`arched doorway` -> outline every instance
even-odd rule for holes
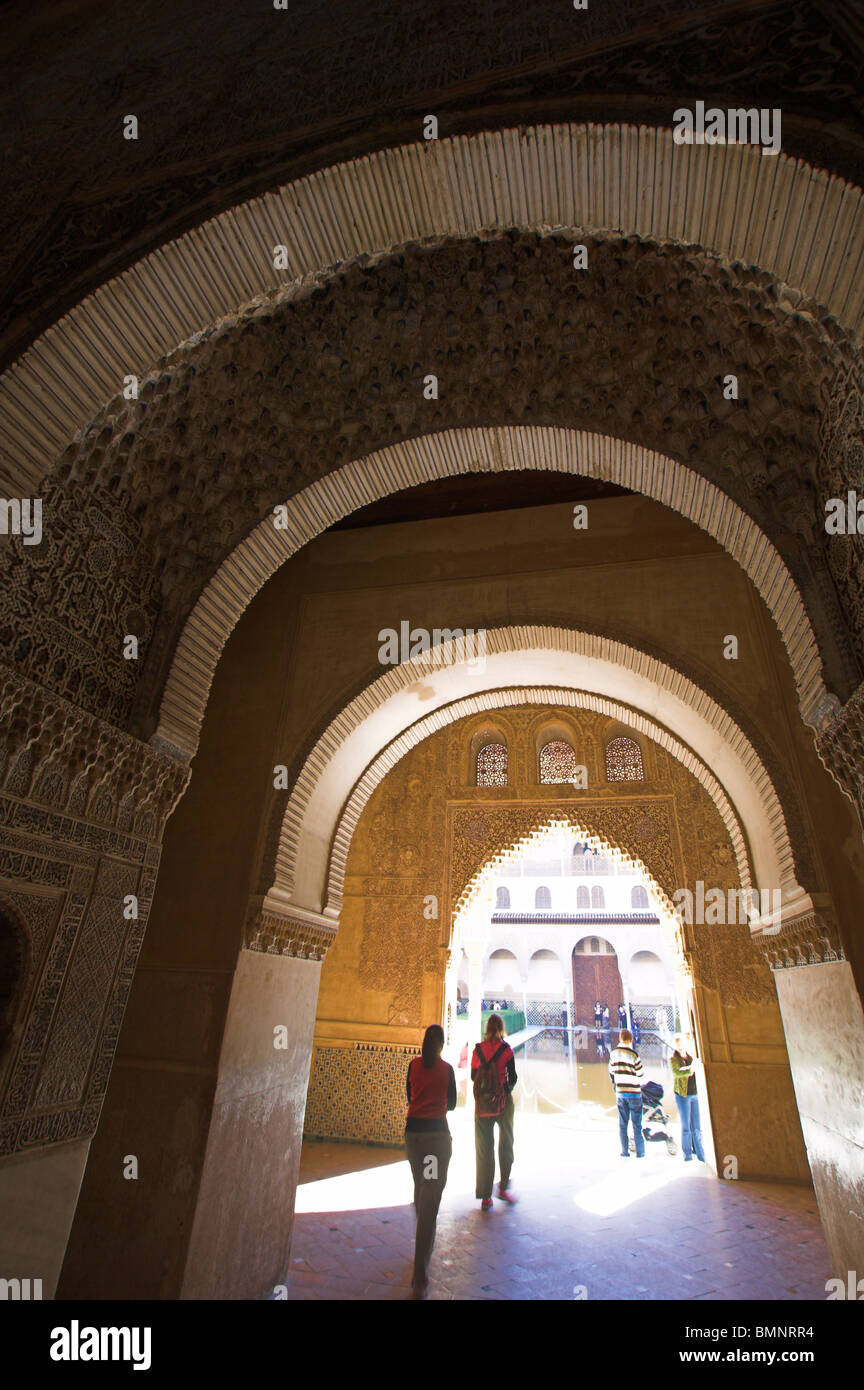
[[[581,1036],[584,1050],[597,1050],[600,1057],[604,1056],[604,1042],[602,1030],[599,1037],[592,1031],[599,1026],[618,1027],[618,1007],[624,1003],[624,994],[617,954],[613,946],[602,936],[592,935],[580,939],[573,948],[572,957],[573,987],[575,1022],[578,1028],[586,1030]],[[592,1029],[590,1040],[587,1031]]]

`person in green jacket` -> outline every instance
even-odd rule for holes
[[[705,1162],[702,1139],[696,1080],[693,1070],[694,1061],[688,1036],[679,1034],[674,1037],[674,1049],[670,1058],[670,1064],[673,1075],[675,1099],[681,1123],[681,1144],[685,1163],[692,1160],[694,1150],[699,1162]]]

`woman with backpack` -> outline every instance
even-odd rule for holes
[[[475,1101],[476,1195],[481,1201],[481,1210],[486,1211],[491,1208],[495,1169],[494,1134],[496,1123],[499,1129],[498,1146],[499,1174],[498,1197],[512,1205],[514,1201],[508,1190],[514,1154],[513,1138],[514,1112],[512,1092],[517,1080],[514,1053],[504,1039],[504,1023],[499,1015],[493,1013],[488,1017],[484,1040],[476,1045],[472,1058],[471,1071]]]
[[[675,1099],[681,1124],[683,1157],[685,1162],[692,1161],[694,1150],[697,1160],[705,1162],[702,1140],[696,1078],[693,1071],[694,1061],[689,1045],[689,1036],[679,1034],[674,1037],[674,1049],[670,1058],[670,1064],[673,1075]]]
[[[428,1267],[435,1240],[437,1216],[452,1154],[452,1143],[446,1116],[457,1104],[456,1080],[452,1066],[444,1062],[441,1055],[445,1039],[441,1025],[431,1025],[425,1031],[421,1056],[413,1058],[409,1066],[406,1082],[408,1105],[405,1134],[406,1152],[414,1181],[414,1201],[416,1220],[415,1252],[412,1285],[414,1299],[425,1299],[428,1281]]]

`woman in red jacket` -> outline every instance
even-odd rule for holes
[[[452,1153],[452,1143],[446,1116],[457,1104],[456,1080],[452,1066],[443,1061],[444,1032],[440,1025],[430,1025],[424,1036],[421,1056],[413,1059],[408,1068],[407,1083],[408,1108],[405,1135],[406,1152],[414,1180],[414,1200],[416,1220],[415,1254],[412,1286],[414,1298],[425,1298],[428,1284],[428,1266],[435,1240],[437,1216]]]
[[[498,1189],[499,1199],[512,1205],[514,1199],[508,1190],[514,1155],[513,1131],[514,1127],[514,1107],[512,1091],[517,1079],[514,1052],[504,1040],[504,1022],[498,1014],[493,1013],[488,1017],[484,1039],[475,1048],[472,1058],[471,1071],[475,1100],[476,1197],[481,1200],[481,1210],[491,1209],[495,1169],[494,1136],[495,1124],[499,1126],[498,1151],[500,1178]]]

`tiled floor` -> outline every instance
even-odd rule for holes
[[[648,1145],[645,1160],[618,1158],[616,1135],[607,1122],[590,1124],[571,1116],[518,1115],[513,1190],[520,1202],[511,1209],[496,1201],[493,1211],[483,1215],[473,1195],[473,1134],[470,1115],[461,1108],[451,1119],[455,1153],[439,1217],[437,1241],[430,1274],[430,1299],[559,1300],[563,1299],[824,1300],[829,1265],[812,1191],[787,1185],[718,1181],[699,1164],[668,1155],[663,1144]],[[288,1293],[289,1299],[404,1299],[409,1295],[414,1229],[409,1167],[396,1151],[359,1146],[309,1143],[304,1147]]]

